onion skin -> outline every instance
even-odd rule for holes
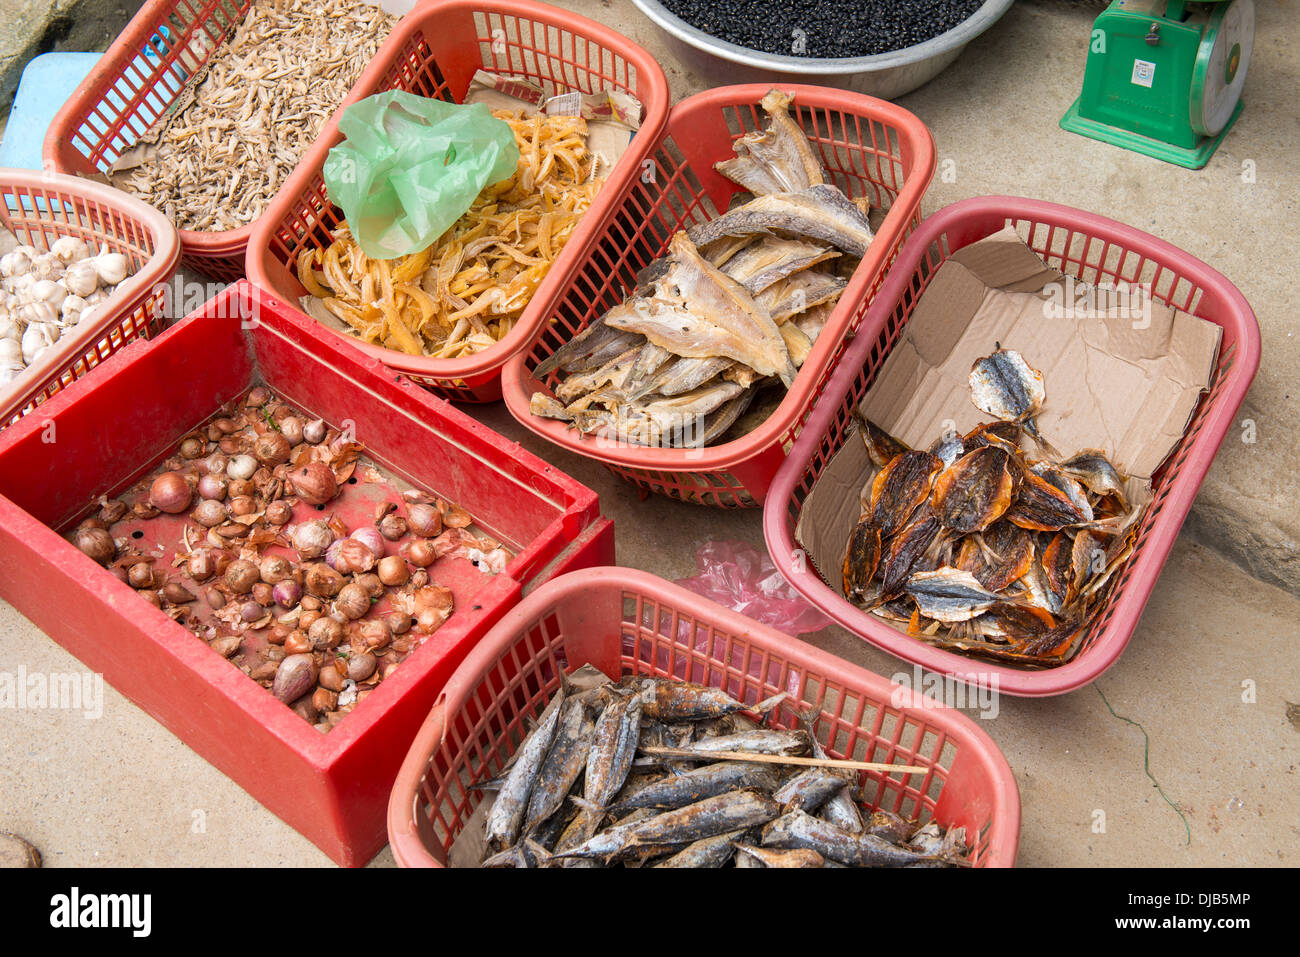
[[[331,469],[322,462],[311,462],[291,473],[291,482],[298,497],[307,504],[316,505],[324,504],[334,498],[338,493],[339,489],[336,477]]]
[[[188,510],[193,496],[193,491],[183,475],[177,472],[165,472],[154,479],[150,489],[149,501],[152,506],[169,514],[178,514]]]

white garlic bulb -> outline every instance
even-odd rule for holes
[[[50,247],[50,252],[65,264],[81,261],[92,257],[92,248],[83,240],[77,237],[65,236],[56,240]]]
[[[89,261],[78,261],[70,264],[67,268],[62,280],[68,292],[77,296],[86,297],[97,290],[100,281],[98,272],[94,264]]]
[[[90,323],[94,321],[99,314],[103,311],[103,306],[96,304],[88,304],[79,314],[78,323]]]
[[[57,320],[58,314],[54,306],[47,302],[38,300],[29,302],[19,309],[18,318],[20,322],[31,324],[51,323]]]
[[[13,363],[7,364],[0,364],[0,385],[5,385],[13,381],[25,371],[21,361]]]
[[[7,278],[25,274],[30,271],[32,262],[30,257],[18,248],[0,257],[0,274]]]
[[[30,295],[36,300],[50,303],[57,309],[69,293],[61,282],[46,279],[35,282],[30,291]]]
[[[21,342],[15,338],[2,338],[0,342],[0,366],[6,366],[21,363],[23,356]]]
[[[97,272],[102,283],[109,286],[115,286],[126,278],[128,266],[128,262],[125,255],[118,253],[105,253],[91,260]]]
[[[60,309],[64,322],[75,323],[79,321],[79,317],[89,304],[83,297],[70,293],[62,302]]]
[[[39,256],[33,261],[31,274],[37,279],[45,279],[58,280],[64,275],[65,265],[54,255],[47,253]]]
[[[47,349],[57,341],[58,335],[57,329],[42,322],[34,322],[29,324],[23,335],[22,342],[22,352],[24,361],[30,365]]]

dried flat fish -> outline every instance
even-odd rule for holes
[[[1000,449],[987,446],[970,452],[940,474],[934,482],[931,507],[943,526],[958,535],[981,531],[999,518],[1010,508],[1016,485],[1012,475],[1007,454]]]
[[[882,546],[881,530],[871,517],[864,517],[857,524],[850,538],[843,564],[843,589],[845,596],[851,598],[855,595],[864,591],[872,579],[880,562]]]
[[[913,567],[920,558],[931,546],[939,534],[941,527],[940,520],[928,509],[921,509],[913,519],[891,539],[880,562],[880,575],[882,582],[882,592],[885,597],[894,597],[910,575]]]
[[[755,302],[769,313],[775,322],[780,324],[816,306],[837,300],[847,284],[847,280],[818,270],[805,270],[770,285],[755,296]]]
[[[757,196],[777,192],[792,192],[822,183],[825,179],[823,170],[802,130],[787,113],[794,95],[773,89],[764,96],[760,106],[769,114],[769,124],[766,130],[746,134],[735,141],[733,148],[737,155],[735,159],[725,160],[714,165],[717,170]]]
[[[1022,473],[1014,504],[1005,511],[1007,520],[1024,528],[1043,531],[1055,531],[1087,521],[1085,514],[1065,493],[1038,475],[1027,470]]]
[[[756,295],[776,283],[818,264],[839,256],[840,253],[821,244],[772,236],[764,236],[749,244],[726,262],[721,271],[744,286],[752,295]]]
[[[1102,496],[1113,495],[1123,508],[1127,507],[1124,489],[1125,485],[1124,478],[1101,450],[1090,449],[1079,452],[1060,464],[1061,470],[1077,478],[1093,493]]]
[[[632,300],[608,312],[604,321],[614,328],[637,333],[680,356],[699,358],[726,356],[767,375],[778,375],[788,387],[793,382],[795,371],[780,332],[767,314],[756,306],[746,290],[705,261],[685,234],[678,232],[669,243],[670,256],[653,279],[653,296]]]
[[[1021,422],[1031,418],[1041,410],[1045,399],[1045,389],[1042,373],[1031,368],[1020,354],[1013,350],[999,349],[990,355],[979,359],[972,366],[970,381],[972,401],[980,410],[1002,420]]]
[[[929,498],[934,477],[943,467],[939,459],[925,451],[907,451],[893,458],[877,475],[872,485],[870,500],[871,518],[883,537],[890,538],[910,521],[914,512]]]
[[[860,435],[872,461],[878,468],[885,468],[893,458],[910,450],[908,447],[887,433],[862,415],[855,405],[851,413],[858,426]]]
[[[535,367],[534,376],[541,378],[561,369],[570,373],[581,373],[598,367],[644,341],[643,337],[607,326],[602,315]]]
[[[978,616],[1001,601],[1001,596],[984,588],[971,573],[948,567],[929,572],[919,572],[912,575],[904,586],[907,594],[915,600],[921,615],[940,622],[962,622]]]
[[[706,223],[691,228],[689,237],[699,246],[727,236],[750,236],[787,234],[819,240],[859,258],[864,256],[873,236],[867,217],[836,186],[822,183],[799,191],[763,195]]]

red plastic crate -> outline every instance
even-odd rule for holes
[[[640,489],[699,504],[730,508],[761,506],[772,479],[815,404],[852,331],[857,328],[902,243],[921,220],[920,203],[936,168],[932,134],[914,114],[883,100],[841,90],[795,84],[779,84],[795,96],[792,117],[801,125],[831,180],[851,197],[865,196],[888,213],[791,388],[779,406],[759,428],[736,440],[696,450],[617,445],[593,435],[584,437],[563,422],[531,415],[528,404],[534,391],[552,391],[559,378],[553,374],[540,383],[532,371],[555,350],[634,290],[636,273],[664,252],[674,232],[716,217],[741,189],[712,168],[716,162],[734,157],[733,142],[746,133],[765,127],[767,119],[759,104],[771,84],[717,87],[674,105],[662,136],[645,155],[653,159],[655,176],[641,176],[629,184],[604,220],[580,267],[566,279],[532,342],[510,360],[502,376],[503,393],[512,415],[532,431],[567,450],[598,461]]]
[[[519,599],[524,588],[562,571],[611,558],[612,532],[600,518],[595,493],[412,384],[395,377],[246,282],[240,282],[154,341],[134,344],[104,363],[99,375],[75,383],[45,404],[41,417],[28,417],[0,435],[0,594],[39,627],[338,862],[361,865],[385,844],[384,808],[401,759],[443,682],[477,640]],[[260,380],[299,408],[337,424],[349,418],[369,457],[393,473],[469,508],[478,523],[518,553],[502,574],[488,578],[439,631],[327,735],[317,731],[197,638],[78,551],[59,532],[74,526],[101,493],[117,494],[146,474],[173,449],[177,439]],[[42,441],[48,421],[58,441]]]
[[[227,39],[252,5],[254,0],[147,0],[52,121],[43,146],[44,159],[59,172],[87,176],[101,174],[144,133],[178,100],[188,78],[198,73]],[[184,267],[223,282],[232,282],[244,276],[246,251],[254,223],[228,231],[179,230]],[[352,102],[354,91],[339,106]]]
[[[1021,813],[1018,790],[1007,760],[986,733],[965,715],[649,574],[627,568],[602,568],[560,578],[536,590],[501,620],[464,661],[446,685],[415,740],[396,780],[388,813],[389,840],[399,866],[445,867],[448,851],[486,794],[468,786],[498,773],[559,686],[559,675],[590,663],[615,679],[625,674],[645,674],[713,685],[750,704],[785,690],[791,695],[774,713],[776,725],[791,727],[795,709],[819,709],[818,735],[830,756],[927,767],[925,774],[891,775],[862,771],[859,779],[867,804],[909,816],[966,828],[975,866],[1013,866],[1017,851]]]
[[[97,320],[78,326],[73,334],[58,341],[42,359],[46,369],[0,405],[0,429],[7,427],[130,342],[159,334],[166,324],[167,284],[176,271],[181,250],[175,229],[160,212],[116,189],[72,177],[14,169],[0,169],[0,226],[12,232],[21,243],[45,250],[57,239],[67,236],[79,238],[98,249],[102,246],[126,256],[134,274],[117,289],[111,305]]]
[[[908,242],[806,428],[777,477],[763,515],[767,549],[786,578],[826,614],[868,642],[907,661],[958,679],[976,673],[1010,695],[1043,696],[1065,693],[1092,682],[1116,661],[1131,637],[1196,494],[1259,366],[1260,333],[1251,307],[1234,285],[1211,267],[1166,242],[1118,222],[1061,205],[1022,198],[991,196],[957,202],[927,219]],[[870,388],[938,267],[956,251],[1002,230],[1013,224],[1032,249],[1051,265],[1082,282],[1150,283],[1154,298],[1222,327],[1222,342],[1208,392],[1204,394],[1182,438],[1153,478],[1153,496],[1139,529],[1135,547],[1110,594],[1108,603],[1085,635],[1073,660],[1059,667],[1036,671],[988,662],[925,645],[851,603],[828,586],[804,558],[793,534],[803,505],[815,481],[850,432],[850,412]]]
[[[636,96],[644,108],[640,128],[511,331],[495,346],[462,360],[412,356],[347,337],[348,342],[446,398],[466,402],[491,402],[501,398],[500,370],[509,358],[530,342],[545,317],[545,306],[580,263],[583,249],[606,212],[641,171],[641,160],[667,120],[670,93],[661,68],[648,52],[607,27],[568,11],[529,0],[428,0],[406,15],[358,81],[348,102],[393,89],[460,103],[478,68],[532,79],[549,94],[575,89],[590,93],[606,89],[622,90]],[[297,256],[304,248],[328,246],[328,235],[343,219],[342,212],[329,201],[322,172],[329,150],[342,141],[336,113],[277,196],[249,241],[247,271],[251,281],[293,304],[306,292],[296,275]]]

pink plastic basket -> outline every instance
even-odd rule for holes
[[[825,613],[868,642],[907,661],[961,680],[975,672],[1012,695],[1043,696],[1065,693],[1092,682],[1116,661],[1131,637],[1183,521],[1258,367],[1261,341],[1255,316],[1241,293],[1221,274],[1174,246],[1123,224],[1064,206],[1029,199],[995,196],[961,201],[926,219],[908,242],[789,457],[775,480],[763,517],[768,550],[786,578]],[[1075,658],[1058,668],[1037,671],[989,663],[935,648],[911,638],[835,593],[804,558],[793,534],[804,502],[822,470],[846,439],[851,423],[850,412],[871,386],[938,266],[958,250],[1013,224],[1035,252],[1064,273],[1084,282],[1150,282],[1155,298],[1223,327],[1222,346],[1208,389],[1181,440],[1154,478],[1153,498],[1138,532],[1134,553],[1126,563],[1106,605],[1082,641]]]
[[[0,388],[0,429],[9,427],[53,395],[138,338],[152,338],[166,326],[167,284],[176,271],[181,249],[175,229],[161,213],[116,189],[73,177],[14,169],[0,169],[0,224],[24,244],[47,250],[54,241],[65,236],[80,238],[96,249],[102,246],[126,256],[133,274],[121,284],[99,318],[76,327],[74,333],[61,339],[37,362],[41,371],[33,371],[11,395],[7,386]]]
[[[734,157],[733,141],[767,124],[759,103],[772,84],[718,87],[689,97],[673,107],[660,140],[646,155],[653,159],[653,172],[630,182],[602,224],[583,264],[568,276],[531,344],[511,358],[502,375],[503,394],[512,415],[529,429],[566,450],[598,461],[640,489],[693,503],[725,508],[756,507],[763,503],[772,479],[822,391],[851,331],[857,328],[904,240],[921,221],[920,203],[936,169],[935,146],[929,130],[917,116],[894,104],[860,94],[814,86],[779,84],[796,96],[791,116],[801,125],[830,179],[852,198],[865,197],[888,212],[793,384],[775,411],[757,428],[740,438],[698,450],[616,445],[596,435],[583,436],[565,423],[530,414],[532,393],[552,390],[559,380],[553,373],[540,383],[532,370],[589,323],[624,299],[636,286],[636,273],[664,252],[674,232],[716,217],[741,188],[714,169],[715,162]]]
[[[401,21],[357,82],[348,102],[393,89],[456,102],[462,101],[477,69],[530,78],[547,92],[621,90],[636,96],[644,108],[639,131],[608,177],[513,328],[497,345],[466,358],[444,359],[409,355],[329,331],[444,398],[464,402],[492,402],[501,398],[501,371],[508,359],[529,343],[546,317],[545,306],[580,263],[584,248],[605,214],[639,172],[644,149],[654,142],[667,118],[670,96],[666,78],[651,54],[606,26],[562,9],[525,0],[425,0]],[[297,257],[304,248],[328,246],[328,234],[343,220],[343,213],[329,201],[322,173],[330,149],[344,139],[333,116],[266,212],[248,244],[247,269],[250,280],[294,305],[305,292],[295,273]]]
[[[486,795],[468,786],[499,771],[559,685],[559,676],[588,662],[616,680],[622,674],[646,674],[718,686],[750,704],[783,690],[791,694],[773,716],[783,728],[794,724],[793,709],[819,709],[818,734],[831,756],[927,767],[925,774],[893,775],[863,771],[860,781],[867,803],[912,817],[965,827],[976,866],[1012,866],[1016,857],[1020,822],[1020,798],[1010,766],[995,744],[972,720],[958,712],[644,572],[611,566],[563,576],[537,589],[507,615],[480,642],[450,678],[411,747],[394,786],[388,812],[389,839],[399,866],[445,867],[451,846]]]

